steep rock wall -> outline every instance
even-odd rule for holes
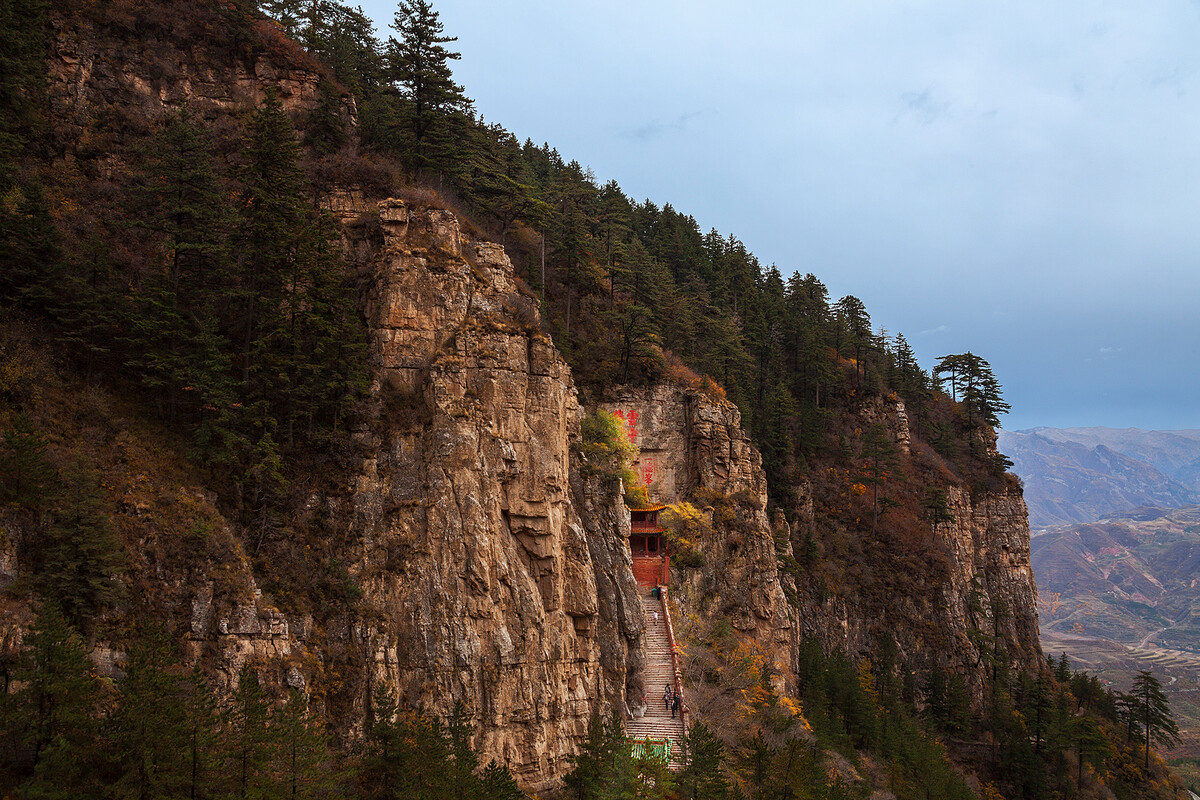
[[[319,516],[335,538],[357,596],[340,608],[293,614],[260,588],[238,531],[210,508],[220,541],[205,572],[191,572],[171,553],[135,566],[153,597],[146,598],[225,693],[230,692],[247,663],[271,686],[309,690],[345,736],[358,736],[377,687],[444,718],[461,702],[483,761],[498,758],[531,790],[552,786],[564,772],[593,712],[626,714],[641,697],[641,640],[644,623],[622,527],[629,521],[617,488],[583,481],[571,467],[571,444],[578,436],[580,412],[568,366],[540,329],[536,302],[521,293],[501,246],[467,240],[452,213],[428,208],[415,211],[399,200],[369,205],[359,188],[343,188],[323,200],[341,223],[349,258],[364,283],[374,379],[370,417],[356,433],[362,464],[309,496],[303,518]],[[103,178],[125,171],[128,150],[167,113],[187,107],[220,139],[237,142],[240,119],[273,92],[299,124],[329,90],[322,68],[264,20],[247,26],[223,15],[220,3],[147,7],[122,0],[103,7],[67,0],[52,14],[47,91],[56,155]],[[95,651],[114,676],[122,657],[100,641]],[[341,94],[343,122],[355,123],[353,97]],[[14,619],[10,638],[17,643],[23,622]]]
[[[655,502],[672,503],[685,500],[697,503],[705,518],[697,527],[696,558],[685,567],[673,564],[674,597],[681,606],[708,619],[726,617],[741,635],[754,641],[771,656],[783,690],[791,676],[796,629],[779,570],[775,539],[767,514],[767,486],[760,456],[741,427],[740,413],[731,402],[671,384],[652,387],[619,389],[600,406],[622,419],[633,443],[640,449],[634,466]]]
[[[732,403],[706,395],[698,391],[671,385],[644,388],[624,387],[600,405],[623,421],[631,441],[640,451],[633,467],[650,491],[651,498],[669,503],[684,498],[698,487],[727,494],[748,491],[765,508],[767,500],[767,487],[760,456],[741,427],[740,413]]]
[[[1014,669],[1035,669],[1041,657],[1037,623],[1036,588],[1030,560],[1028,514],[1019,485],[1008,479],[973,486],[950,479],[949,472],[913,467],[917,456],[903,403],[878,400],[861,409],[859,430],[878,422],[896,447],[897,467],[923,476],[924,489],[944,492],[946,519],[932,523],[907,520],[901,533],[886,514],[881,517],[877,534],[871,535],[869,517],[858,530],[840,531],[842,537],[859,540],[837,550],[836,579],[818,563],[797,569],[795,586],[802,637],[817,638],[826,647],[865,657],[879,655],[886,639],[896,644],[898,659],[917,669],[937,668],[962,676],[977,703],[982,702],[989,671],[983,666],[994,652],[1002,654]],[[788,532],[796,553],[801,552],[821,524],[813,486],[798,486],[798,505]],[[995,436],[989,429],[975,432],[983,448],[994,455]],[[925,531],[914,537],[914,528]]]
[[[1029,559],[1029,534],[1026,510],[1019,491],[1011,489],[975,497],[961,486],[946,488],[953,520],[937,525],[936,537],[947,560],[904,572],[905,590],[886,593],[885,602],[861,592],[831,596],[803,579],[797,582],[802,637],[815,637],[828,647],[863,656],[877,654],[885,637],[892,639],[904,661],[922,668],[937,667],[962,676],[977,703],[983,700],[987,671],[981,666],[991,654],[991,639],[996,634],[1011,666],[1032,670],[1042,655],[1037,632],[1036,589]],[[802,519],[792,530],[802,529],[807,523]]]
[[[214,3],[132,5],[113,0],[110,7],[67,0],[51,16],[52,35],[49,48],[47,98],[53,125],[50,133],[56,149],[70,158],[96,158],[110,169],[120,169],[123,147],[145,134],[164,113],[186,108],[222,133],[232,132],[229,121],[261,104],[270,90],[294,119],[302,119],[321,101],[323,67],[308,57],[300,46],[287,40],[273,23],[264,20],[248,23]],[[353,96],[344,92],[338,96],[344,122],[353,125],[358,119]]]
[[[818,567],[800,567],[796,560],[817,520],[810,486],[798,487],[799,504],[789,523],[781,513],[769,522],[766,512],[766,484],[760,458],[740,426],[740,417],[734,405],[689,389],[663,386],[618,389],[600,405],[622,419],[640,455],[634,466],[656,502],[694,501],[706,515],[697,546],[699,559],[673,568],[677,600],[706,621],[721,617],[772,655],[783,690],[795,667],[796,645],[802,638],[816,638],[829,649],[876,658],[890,638],[900,659],[916,668],[936,667],[962,676],[978,702],[983,696],[993,638],[1014,667],[1034,668],[1041,654],[1037,633],[1036,590],[1030,562],[1027,514],[1019,487],[1006,481],[989,490],[946,481],[947,475],[915,470],[944,491],[949,519],[925,528],[925,541],[896,544],[891,517],[883,515],[875,543],[866,518],[866,530],[844,531],[842,535],[863,540],[835,557],[839,585],[829,585]],[[878,424],[893,445],[902,470],[916,458],[906,408],[900,399],[864,403],[857,416],[858,431]],[[982,446],[994,449],[994,436],[983,434]]]
[[[624,515],[615,491],[580,485],[572,491],[570,445],[577,437],[581,413],[566,363],[538,328],[536,306],[518,291],[510,265],[500,246],[466,241],[453,214],[388,201],[379,206],[385,244],[376,258],[367,314],[376,362],[377,417],[359,434],[367,452],[354,497],[354,524],[364,544],[355,572],[375,619],[361,634],[370,653],[370,685],[383,684],[405,700],[445,716],[460,702],[478,727],[477,748],[509,765],[525,786],[544,787],[564,772],[592,713],[623,707],[643,625],[620,525]]]
[[[547,786],[563,772],[593,710],[626,712],[640,695],[641,619],[623,536],[624,512],[614,490],[581,482],[569,465],[580,412],[565,362],[538,329],[535,304],[519,292],[501,247],[464,238],[452,214],[389,202],[378,209],[384,247],[365,262],[374,276],[367,316],[372,329],[376,411],[357,436],[366,454],[347,497],[321,499],[353,547],[347,558],[363,594],[362,607],[347,611],[320,630],[309,615],[287,616],[261,594],[233,533],[221,532],[227,566],[220,581],[172,573],[167,559],[144,564],[144,574],[172,575],[170,614],[182,623],[190,650],[230,689],[243,664],[251,663],[297,688],[337,675],[361,674],[344,727],[360,722],[377,684],[444,716],[460,701],[479,730],[476,746],[507,763],[532,788]],[[1024,506],[1016,489],[985,495],[947,486],[952,519],[934,531],[946,554],[945,562],[909,574],[919,591],[888,596],[888,603],[820,591],[801,576],[781,575],[778,564],[811,521],[802,508],[793,525],[767,520],[765,476],[733,405],[677,386],[624,391],[607,406],[624,414],[644,455],[637,468],[661,500],[702,497],[710,534],[699,545],[705,566],[679,570],[677,599],[711,616],[725,616],[740,632],[768,649],[785,677],[798,635],[815,635],[832,646],[870,654],[886,631],[914,663],[935,662],[965,674],[980,688],[980,653],[970,631],[989,628],[989,607],[1007,608],[997,627],[1013,660],[1029,663],[1038,653]],[[118,169],[123,133],[144,134],[148,121],[188,103],[201,117],[227,125],[274,90],[295,118],[319,102],[320,72],[293,49],[251,45],[234,53],[96,29],[86,15],[55,16],[48,91],[57,147]],[[865,412],[882,420],[904,451],[910,442],[902,407]],[[362,213],[360,196],[330,206],[345,223]]]

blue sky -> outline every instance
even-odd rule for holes
[[[454,72],[483,117],[591,167],[600,182],[615,178],[631,197],[672,204],[710,228],[739,237],[764,263],[819,276],[835,298],[850,293],[863,299],[876,326],[905,333],[927,368],[941,354],[972,350],[990,361],[1013,407],[1004,427],[1097,425],[1159,429],[1200,427],[1200,313],[1200,3],[1150,0],[1139,2],[1008,0],[1004,2],[760,1],[743,8],[694,0],[578,2],[435,0],[434,6],[462,56]],[[395,4],[374,0],[362,4],[386,37]]]

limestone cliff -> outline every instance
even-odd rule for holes
[[[247,663],[272,681],[312,693],[344,736],[357,736],[377,687],[445,718],[461,702],[484,760],[499,758],[531,789],[547,788],[559,780],[595,712],[627,714],[640,699],[643,620],[625,539],[629,524],[618,487],[582,477],[571,461],[582,413],[568,365],[541,328],[536,301],[522,291],[502,247],[467,237],[451,212],[394,200],[369,205],[358,186],[322,198],[343,224],[345,242],[362,277],[373,379],[369,401],[354,433],[357,448],[304,495],[297,539],[323,537],[332,561],[344,565],[347,590],[339,605],[311,599],[289,603],[279,587],[260,587],[249,535],[221,515],[216,497],[183,477],[154,474],[148,446],[105,429],[102,459],[139,592],[138,608],[154,609],[227,693]],[[705,518],[692,560],[675,567],[676,603],[707,620],[723,619],[771,656],[781,691],[787,691],[800,638],[813,635],[832,647],[870,655],[890,635],[909,662],[955,669],[982,692],[980,631],[995,631],[1013,662],[1032,664],[1038,652],[1024,503],[1014,485],[980,490],[938,472],[929,480],[945,487],[948,516],[918,542],[896,537],[887,522],[875,536],[831,520],[862,498],[844,499],[845,475],[799,488],[795,506],[769,520],[766,476],[734,404],[685,387],[617,389],[602,405],[623,417],[641,454],[636,467],[657,500],[694,502]],[[120,171],[121,151],[165,111],[188,106],[219,130],[236,131],[235,120],[273,90],[298,120],[320,100],[322,70],[268,27],[222,30],[221,43],[184,45],[163,19],[150,26],[157,39],[96,29],[138,23],[137,4],[118,3],[126,15],[56,14],[47,87],[57,150],[66,163],[86,158],[100,178]],[[881,421],[904,459],[919,461],[902,404],[880,402],[857,410],[862,426]],[[15,643],[29,615],[25,607],[4,617],[0,641]],[[8,547],[0,553],[0,582],[16,580],[21,566]],[[95,654],[115,676],[122,656],[101,640]],[[225,18],[212,9],[199,12],[219,28]],[[197,523],[204,524],[175,539],[165,534]],[[342,116],[352,122],[354,107],[347,95]],[[812,538],[817,557],[801,557]]]
[[[627,519],[615,488],[572,482],[570,445],[577,437],[581,414],[568,367],[538,325],[535,304],[520,292],[502,248],[465,239],[453,214],[391,201],[379,205],[384,244],[375,258],[367,314],[376,362],[377,415],[359,434],[367,454],[354,491],[352,524],[363,542],[353,573],[364,590],[368,611],[360,634],[370,655],[370,684],[382,683],[409,701],[446,716],[461,701],[479,730],[476,746],[488,757],[499,757],[527,786],[544,786],[563,773],[592,713],[626,712],[626,694],[641,695],[635,669],[643,622],[620,525]]]
[[[986,672],[981,666],[994,638],[1013,665],[1029,668],[1039,660],[1034,578],[1030,564],[1027,514],[1019,487],[1006,481],[992,488],[971,487],[943,472],[919,480],[944,488],[947,518],[935,524],[885,516],[872,536],[869,519],[857,518],[858,530],[834,524],[822,501],[829,487],[799,486],[799,503],[789,521],[781,514],[768,521],[766,483],[759,456],[740,426],[740,416],[733,404],[690,389],[662,386],[649,389],[621,389],[601,405],[621,418],[641,454],[635,467],[656,502],[691,500],[705,511],[705,523],[699,527],[698,557],[685,565],[677,558],[672,578],[680,583],[676,598],[707,620],[722,618],[770,654],[783,690],[794,671],[795,644],[803,638],[817,638],[828,648],[871,658],[889,637],[907,663],[922,669],[934,666],[961,674],[977,699],[982,699]],[[900,471],[916,471],[926,452],[915,453],[903,401],[865,403],[857,416],[859,431],[877,422],[894,445]],[[815,530],[827,557],[805,566],[795,560]],[[831,469],[835,480],[848,481],[845,468]],[[920,539],[899,527],[923,529]],[[985,437],[984,447],[994,447],[994,437]]]
[[[667,385],[646,388],[622,388],[600,405],[624,421],[631,441],[640,451],[634,467],[655,501],[669,504],[689,499],[700,506],[705,516],[696,545],[698,559],[681,568],[677,557],[672,574],[678,604],[708,619],[727,618],[741,634],[755,641],[771,655],[784,692],[792,670],[795,640],[794,612],[784,592],[773,532],[767,516],[767,487],[760,456],[741,427],[740,412],[731,402],[691,389]]]
[[[669,385],[647,388],[622,388],[600,405],[624,421],[630,439],[640,452],[634,467],[652,497],[665,502],[675,502],[699,487],[730,494],[747,491],[765,508],[767,501],[767,486],[759,455],[742,429],[740,414],[732,403],[695,390]]]
[[[178,5],[135,4],[116,0],[101,5],[62,0],[51,17],[52,33],[48,64],[47,100],[53,123],[51,134],[55,150],[65,152],[69,160],[83,159],[109,170],[120,169],[123,148],[148,132],[165,111],[187,109],[213,126],[218,133],[230,133],[236,117],[261,104],[270,90],[294,119],[302,119],[321,101],[323,91],[336,92],[328,81],[321,85],[327,71],[267,20],[250,21],[217,3],[194,3],[182,14]],[[352,94],[336,93],[344,121],[352,125],[358,116]]]
[[[139,586],[137,601],[177,633],[223,694],[232,690],[246,664],[277,690],[289,685],[309,694],[343,736],[357,737],[377,687],[445,719],[461,703],[484,763],[496,757],[532,790],[553,785],[564,772],[592,714],[628,713],[628,697],[640,702],[643,617],[624,534],[629,522],[618,487],[582,478],[571,462],[581,414],[569,368],[541,327],[536,302],[519,289],[511,265],[500,246],[468,238],[451,212],[394,201],[368,203],[360,186],[339,186],[322,202],[343,225],[344,242],[360,276],[374,385],[355,434],[356,451],[307,484],[297,515],[296,558],[307,558],[304,541],[343,571],[334,597],[298,597],[298,586],[263,586],[256,539],[222,516],[215,497],[197,487],[171,485],[165,476],[132,475],[110,482],[134,497],[126,538],[137,545],[130,573]],[[167,113],[187,107],[226,143],[238,141],[238,121],[272,91],[299,125],[331,89],[325,69],[265,20],[250,20],[220,3],[163,9],[119,1],[99,7],[66,1],[52,14],[47,91],[56,159],[102,179],[123,174],[133,145]],[[201,506],[206,534],[184,553],[152,524],[161,503],[179,512],[171,527],[186,527],[184,509]],[[29,614],[24,610],[5,617],[1,638],[17,642]],[[115,677],[124,656],[100,639],[96,656]],[[352,127],[356,113],[350,95],[337,95],[344,122]],[[119,454],[102,453],[96,462],[119,464]]]
[[[876,532],[871,532],[870,507],[854,506],[870,498],[854,498],[853,472],[829,467],[799,489],[796,513],[792,517],[789,537],[797,553],[809,549],[810,561],[794,568],[801,635],[866,658],[879,653],[887,639],[896,645],[898,658],[920,671],[936,667],[962,676],[977,703],[982,701],[987,672],[982,665],[996,653],[1017,669],[1035,669],[1042,655],[1037,630],[1036,588],[1030,563],[1028,514],[1018,484],[1010,478],[972,483],[956,478],[925,443],[915,447],[902,401],[879,401],[866,405],[859,414],[858,432],[875,422],[881,425],[894,445],[899,488],[882,490],[897,493],[898,509],[881,515]],[[944,497],[939,518],[930,518],[924,508],[918,516],[905,506],[904,492],[923,498]],[[994,453],[995,434],[989,429],[977,431],[983,450]]]

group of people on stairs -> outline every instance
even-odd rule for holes
[[[681,698],[679,694],[674,691],[670,684],[665,684],[663,698],[665,709],[670,711],[673,720],[681,708]]]

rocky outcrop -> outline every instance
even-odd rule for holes
[[[690,559],[676,558],[673,565],[674,599],[682,606],[706,619],[727,618],[742,636],[752,640],[772,657],[781,690],[785,690],[792,671],[796,630],[778,566],[779,555],[767,513],[767,484],[760,457],[741,425],[740,412],[732,403],[696,390],[670,385],[620,389],[600,405],[624,421],[631,440],[640,450],[634,469],[648,487],[651,499],[659,503],[692,502],[704,516],[691,529],[697,538]]]
[[[376,363],[377,417],[359,436],[367,454],[354,494],[354,524],[364,543],[354,572],[375,620],[360,633],[371,656],[367,692],[381,683],[405,700],[445,716],[460,702],[479,731],[475,744],[483,756],[507,763],[524,785],[543,788],[564,772],[593,712],[625,711],[625,697],[640,693],[635,668],[642,622],[621,527],[624,516],[618,492],[571,484],[570,446],[577,438],[581,414],[567,365],[538,326],[536,305],[520,291],[501,247],[466,240],[451,213],[387,200],[379,209],[385,244],[377,256],[367,312]]]
[[[663,386],[619,390],[601,405],[622,419],[640,454],[635,467],[656,502],[692,501],[704,516],[688,533],[696,537],[694,553],[678,553],[674,564],[675,598],[704,621],[722,618],[772,656],[781,691],[794,671],[795,646],[802,638],[816,638],[828,648],[875,659],[894,643],[896,660],[922,670],[933,667],[960,674],[979,701],[987,675],[979,665],[990,656],[994,641],[1015,667],[1032,668],[1040,658],[1033,573],[1030,565],[1027,514],[1018,484],[1007,480],[972,488],[916,464],[929,456],[926,444],[916,454],[903,400],[882,398],[864,403],[852,428],[860,432],[877,425],[893,443],[898,470],[922,474],[945,492],[945,517],[936,524],[884,515],[873,535],[871,516],[857,518],[858,530],[833,527],[828,507],[814,503],[813,485],[796,486],[796,507],[767,521],[766,486],[760,458],[740,426],[740,416],[732,403],[687,388]],[[796,554],[812,545],[811,531],[824,529],[826,563],[798,564]],[[844,469],[816,469],[815,479],[851,484],[857,479]],[[994,454],[995,436],[981,430],[981,447]],[[870,494],[859,498],[870,515]],[[925,486],[909,488],[920,499]]]
[[[632,465],[654,499],[668,503],[687,497],[694,489],[703,488],[729,495],[744,491],[754,496],[764,509],[767,501],[767,487],[760,456],[741,427],[740,413],[731,402],[671,384],[645,388],[625,387],[599,405],[623,421],[631,441],[639,450],[638,460]]]
[[[862,409],[860,430],[880,422],[896,450],[895,472],[909,472],[908,487],[886,488],[885,493],[909,492],[900,498],[899,511],[881,516],[873,533],[868,492],[865,488],[866,514],[855,529],[831,521],[830,507],[853,502],[844,495],[830,497],[829,482],[853,482],[855,473],[828,469],[823,484],[797,487],[798,501],[788,532],[796,551],[811,547],[814,561],[796,568],[796,597],[802,637],[819,639],[827,649],[873,658],[888,649],[891,661],[922,671],[935,668],[961,676],[978,704],[983,700],[988,673],[981,665],[997,654],[1015,669],[1036,669],[1041,657],[1027,511],[1018,482],[1010,477],[967,483],[956,479],[926,445],[914,446],[902,404],[879,401]],[[914,516],[905,504],[928,503],[931,496],[941,498],[941,515],[930,521],[927,507]],[[974,432],[983,452],[995,457],[995,434],[988,428]]]
[[[1037,632],[1036,589],[1030,564],[1027,513],[1018,488],[972,496],[964,487],[946,487],[951,520],[935,526],[935,556],[924,560],[919,567],[898,561],[891,566],[897,573],[883,574],[886,564],[872,564],[863,568],[872,574],[871,585],[852,592],[830,593],[830,587],[802,579],[797,583],[802,637],[819,639],[825,647],[865,657],[877,656],[888,638],[896,646],[895,657],[922,670],[934,667],[960,675],[978,703],[983,699],[987,673],[980,665],[992,656],[994,641],[1013,668],[1034,669],[1042,656]],[[802,518],[793,528],[797,533],[811,522]]]
[[[596,638],[599,643],[604,685],[610,687],[612,695],[606,704],[626,718],[642,713],[643,699],[648,693],[643,674],[645,655],[643,647],[646,625],[627,541],[630,519],[624,503],[620,482],[612,482],[605,486],[599,479],[582,480],[575,470],[572,483],[575,498],[587,536],[597,593],[598,610]]]
[[[98,156],[116,170],[122,148],[149,131],[166,112],[186,109],[217,127],[219,133],[233,133],[223,121],[260,106],[270,90],[294,119],[302,119],[321,101],[323,91],[333,91],[329,82],[322,87],[324,68],[308,56],[300,46],[286,39],[276,24],[267,20],[248,21],[238,12],[223,10],[219,3],[165,4],[130,4],[115,0],[101,10],[88,3],[65,2],[51,17],[52,37],[49,50],[47,95],[56,146],[71,158]],[[334,98],[347,125],[354,125],[358,118],[353,96],[342,92]]]

